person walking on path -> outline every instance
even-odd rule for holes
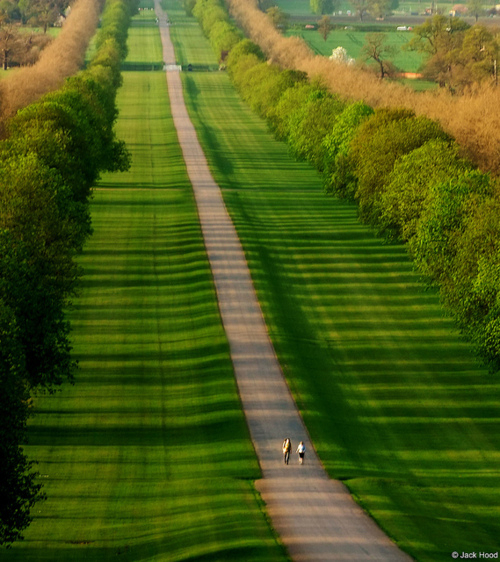
[[[306,448],[305,447],[304,443],[301,441],[298,446],[297,451],[297,452],[299,456],[299,463],[302,464],[303,464],[304,460],[304,456]]]
[[[284,464],[289,464],[289,460],[292,447],[291,442],[289,438],[286,438],[283,443],[282,447],[284,459]]]

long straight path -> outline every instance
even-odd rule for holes
[[[179,70],[167,70],[167,81],[173,118],[195,196],[203,234],[216,288],[223,323],[229,343],[237,382],[244,410],[263,475],[257,486],[265,502],[274,526],[294,561],[409,561],[409,557],[400,551],[353,500],[347,490],[340,482],[329,479],[314,451],[304,424],[283,375],[270,340],[239,239],[225,207],[219,187],[214,181],[185,106]],[[163,47],[163,58],[168,68],[174,68],[175,56],[166,15],[155,0]],[[290,437],[295,448],[303,440],[306,447],[306,462],[300,466],[294,456],[288,466],[283,463],[280,445],[285,437]]]

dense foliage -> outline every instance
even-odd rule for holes
[[[497,32],[477,23],[472,27],[459,18],[450,18],[438,14],[413,29],[413,37],[406,49],[422,52],[427,57],[422,69],[425,77],[436,82],[454,92],[462,92],[475,85],[483,83],[497,83],[497,61],[500,51],[500,37]]]
[[[75,290],[80,273],[75,257],[92,231],[89,204],[91,189],[103,170],[126,170],[130,162],[124,144],[115,138],[113,125],[116,118],[115,95],[120,82],[119,65],[124,54],[127,30],[135,3],[121,0],[108,0],[102,19],[102,26],[96,41],[98,49],[87,70],[67,80],[61,89],[46,95],[38,102],[20,111],[7,125],[7,136],[0,144],[2,163],[0,170],[0,383],[0,544],[9,544],[22,537],[22,532],[30,522],[30,509],[42,496],[36,476],[22,450],[26,424],[30,411],[30,395],[38,391],[54,392],[66,379],[72,382],[76,365],[71,356],[70,327],[64,313]]]
[[[475,169],[472,163],[463,158],[454,139],[435,122],[408,109],[373,109],[364,103],[343,100],[327,91],[321,83],[308,81],[304,73],[282,68],[265,60],[260,48],[246,38],[233,47],[227,59],[228,72],[242,96],[268,123],[277,138],[287,141],[292,155],[308,161],[322,174],[326,192],[358,202],[360,219],[368,223],[389,239],[404,241],[417,269],[429,282],[438,286],[444,305],[468,340],[472,342],[480,356],[494,372],[500,370],[500,203],[499,183]],[[204,28],[205,10],[198,4],[194,11]],[[214,15],[217,0],[197,0],[205,6],[211,4]],[[237,32],[223,15],[224,20],[233,35]]]

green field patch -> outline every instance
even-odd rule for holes
[[[331,32],[326,41],[322,38],[319,32],[315,30],[295,29],[291,29],[286,35],[302,37],[315,53],[325,56],[331,56],[332,50],[341,47],[345,48],[349,56],[359,60],[363,46],[366,42],[366,36],[369,32],[346,29],[335,29]],[[403,46],[407,44],[413,35],[409,32],[397,32],[394,25],[394,31],[385,33],[387,39],[386,44],[394,49],[395,55],[387,57],[394,63],[394,65],[403,72],[417,72],[423,61],[421,54],[413,51],[404,51]]]
[[[496,552],[500,535],[498,465],[500,458],[500,383],[477,365],[469,347],[462,342],[450,320],[443,315],[436,292],[428,289],[414,272],[403,246],[385,243],[357,221],[355,206],[324,196],[318,176],[308,165],[291,161],[285,146],[273,140],[265,125],[242,104],[223,73],[183,75],[189,111],[244,248],[266,322],[281,364],[323,462],[331,476],[344,480],[359,502],[400,545],[420,561],[448,560],[454,550]],[[177,42],[182,42],[182,27],[176,27]],[[196,39],[200,46],[207,45],[200,33]]]
[[[129,50],[129,55],[126,60],[122,64],[122,70],[163,70],[163,53],[154,11],[144,10],[132,20],[134,24],[129,28],[127,45]]]

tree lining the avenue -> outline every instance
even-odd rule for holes
[[[26,424],[32,410],[32,397],[41,392],[53,393],[66,381],[73,382],[76,363],[71,356],[70,327],[65,312],[75,292],[81,272],[75,259],[92,232],[89,204],[92,188],[102,171],[126,170],[129,165],[129,156],[124,143],[116,139],[113,128],[117,115],[115,96],[121,82],[120,63],[126,51],[125,43],[130,17],[136,9],[135,1],[107,0],[102,17],[102,26],[96,38],[96,51],[86,70],[68,78],[60,89],[46,94],[35,103],[27,106],[5,123],[4,139],[0,143],[3,166],[0,172],[0,392],[0,543],[7,546],[20,539],[32,519],[30,512],[34,504],[45,498],[32,462],[24,453],[22,447],[26,439]]]

